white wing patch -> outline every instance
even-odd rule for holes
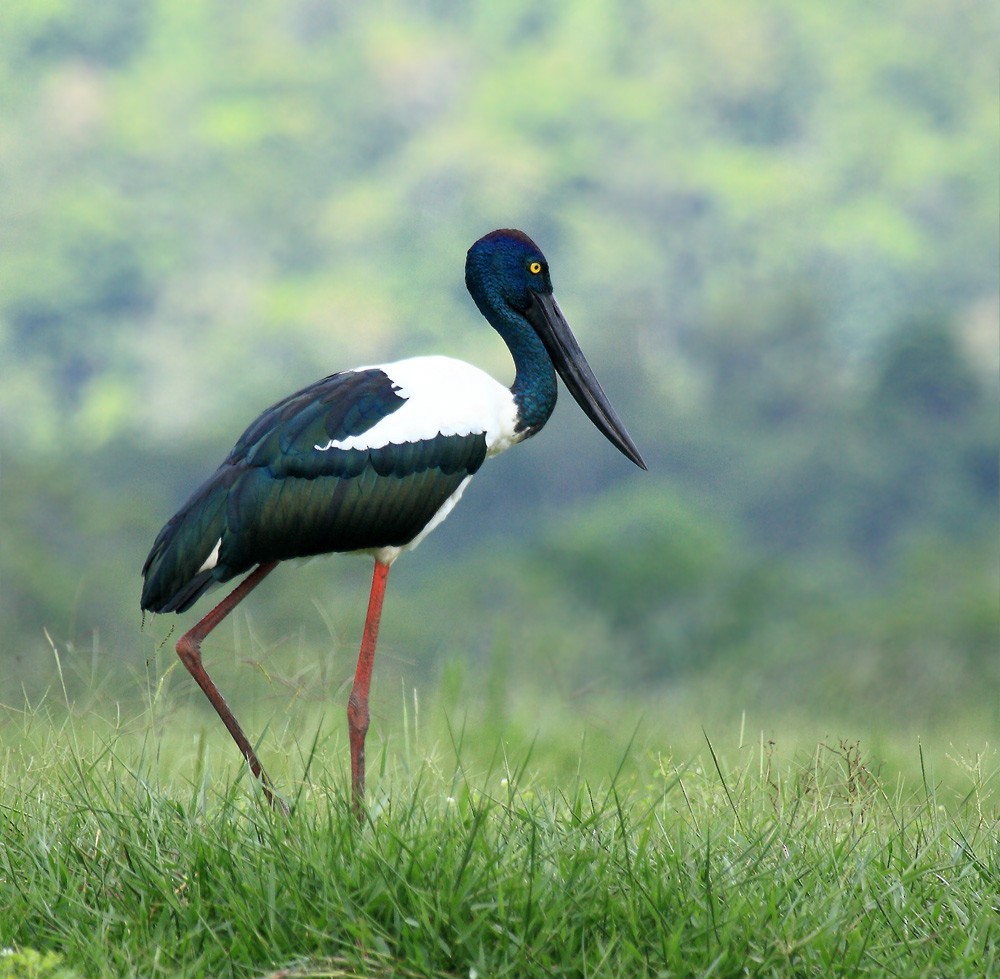
[[[222,540],[221,536],[216,543],[212,551],[201,566],[196,573],[197,574],[213,569],[217,564],[219,557]]]
[[[393,381],[405,404],[362,434],[313,446],[318,451],[379,448],[389,444],[403,444],[431,439],[439,435],[485,434],[488,456],[494,455],[520,440],[521,436],[515,433],[518,412],[510,391],[483,371],[462,361],[442,356],[428,356],[361,368],[381,370]]]

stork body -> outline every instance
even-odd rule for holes
[[[361,815],[364,791],[364,742],[368,724],[368,693],[388,568],[402,552],[413,548],[447,516],[484,460],[539,431],[557,402],[556,370],[599,429],[634,463],[646,466],[592,373],[553,298],[547,263],[535,244],[520,231],[496,231],[479,240],[469,251],[465,279],[475,302],[509,347],[516,367],[515,383],[508,389],[477,368],[447,357],[421,357],[333,374],[267,408],[245,431],[220,467],[192,495],[158,535],[143,568],[142,609],[157,612],[185,612],[212,586],[250,572],[239,586],[178,641],[177,653],[217,710],[272,803],[281,805],[251,745],[201,662],[200,642],[280,561],[332,552],[365,552],[375,557],[375,572],[356,675],[348,707],[354,806]]]

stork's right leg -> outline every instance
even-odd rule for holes
[[[288,809],[285,803],[274,794],[272,784],[259,761],[253,748],[221,693],[203,666],[200,648],[202,642],[211,632],[276,565],[277,561],[260,565],[246,578],[222,601],[179,640],[176,647],[179,658],[207,696],[246,760],[252,772],[261,782],[264,793],[272,807],[277,807],[287,814]]]
[[[374,657],[377,644],[381,613],[387,578],[390,565],[376,560],[369,602],[353,687],[349,698],[347,710],[352,770],[352,798],[354,813],[360,822],[364,817],[365,769],[365,741],[369,723],[369,694]]]

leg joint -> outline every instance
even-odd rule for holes
[[[176,651],[183,664],[190,670],[193,665],[198,666],[201,664],[200,641],[192,636],[190,632],[182,636],[178,641],[176,647]]]
[[[348,703],[347,711],[349,727],[352,734],[359,734],[363,737],[367,732],[370,720],[369,708],[367,702],[360,697],[356,691],[352,691]]]

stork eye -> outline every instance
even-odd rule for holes
[[[529,264],[529,271],[533,274],[539,274],[542,270],[542,264],[536,261],[534,261]]]

